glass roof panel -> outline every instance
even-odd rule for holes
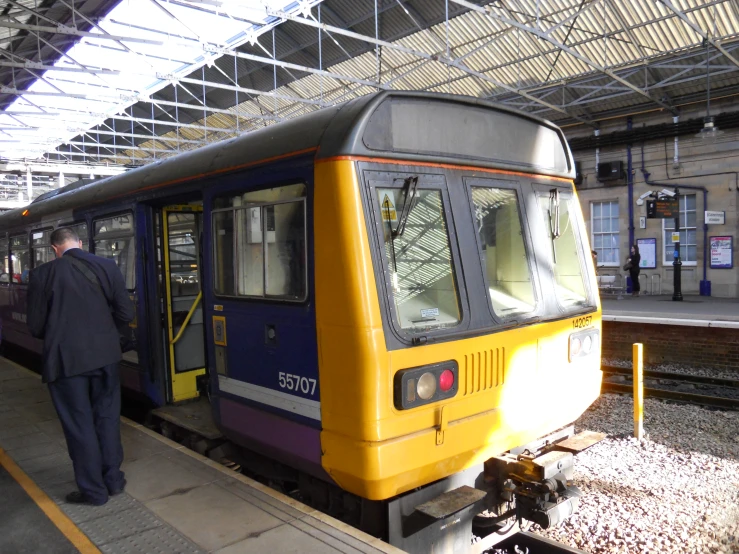
[[[63,144],[111,116],[122,113],[141,98],[145,98],[215,59],[217,55],[207,51],[214,48],[234,48],[247,41],[251,41],[281,22],[267,13],[272,9],[292,13],[302,13],[322,0],[229,0],[221,2],[208,2],[207,8],[215,13],[204,11],[198,1],[123,0],[90,32],[96,36],[84,36],[49,69],[7,108],[6,112],[25,112],[21,115],[0,113],[4,157],[11,159],[35,159]]]

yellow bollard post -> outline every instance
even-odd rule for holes
[[[633,393],[634,403],[634,435],[638,440],[642,440],[644,435],[643,420],[643,401],[644,397],[643,388],[643,344],[636,342],[633,346],[633,385],[634,389]]]

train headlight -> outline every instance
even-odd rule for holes
[[[454,397],[458,389],[458,365],[454,360],[441,363],[398,371],[394,378],[394,402],[396,409],[405,410],[446,399]]]
[[[593,343],[592,337],[589,335],[583,339],[582,344],[582,349],[585,354],[587,354],[591,351]]]
[[[576,358],[587,356],[597,351],[599,342],[599,329],[589,329],[587,330],[572,334],[569,338],[569,360],[571,361]]]
[[[417,390],[418,396],[423,400],[428,400],[433,397],[436,391],[436,380],[435,376],[431,373],[425,373],[418,379]]]

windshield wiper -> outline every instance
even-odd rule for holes
[[[405,194],[404,201],[400,214],[398,216],[398,225],[392,236],[393,239],[404,234],[405,228],[416,194],[418,182],[418,176],[413,176],[405,179],[404,181],[403,190]]]
[[[405,195],[403,205],[399,214],[397,214],[398,224],[395,230],[393,230],[392,223],[392,211],[389,202],[383,205],[385,212],[385,219],[387,219],[390,238],[390,246],[393,268],[391,277],[393,291],[399,292],[397,261],[395,247],[395,240],[398,236],[402,236],[415,198],[418,181],[418,176],[414,176],[404,179],[403,191]]]
[[[560,195],[559,190],[555,188],[550,190],[548,216],[549,214],[549,224],[552,241],[553,261],[555,265],[557,263],[557,259],[555,242],[560,236]]]

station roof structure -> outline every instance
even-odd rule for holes
[[[655,109],[677,115],[682,105],[705,100],[708,85],[714,98],[739,95],[739,2],[729,0],[309,0],[0,0],[0,161],[135,167],[382,89],[409,89],[448,92],[490,99],[566,125],[596,126],[599,120]]]

